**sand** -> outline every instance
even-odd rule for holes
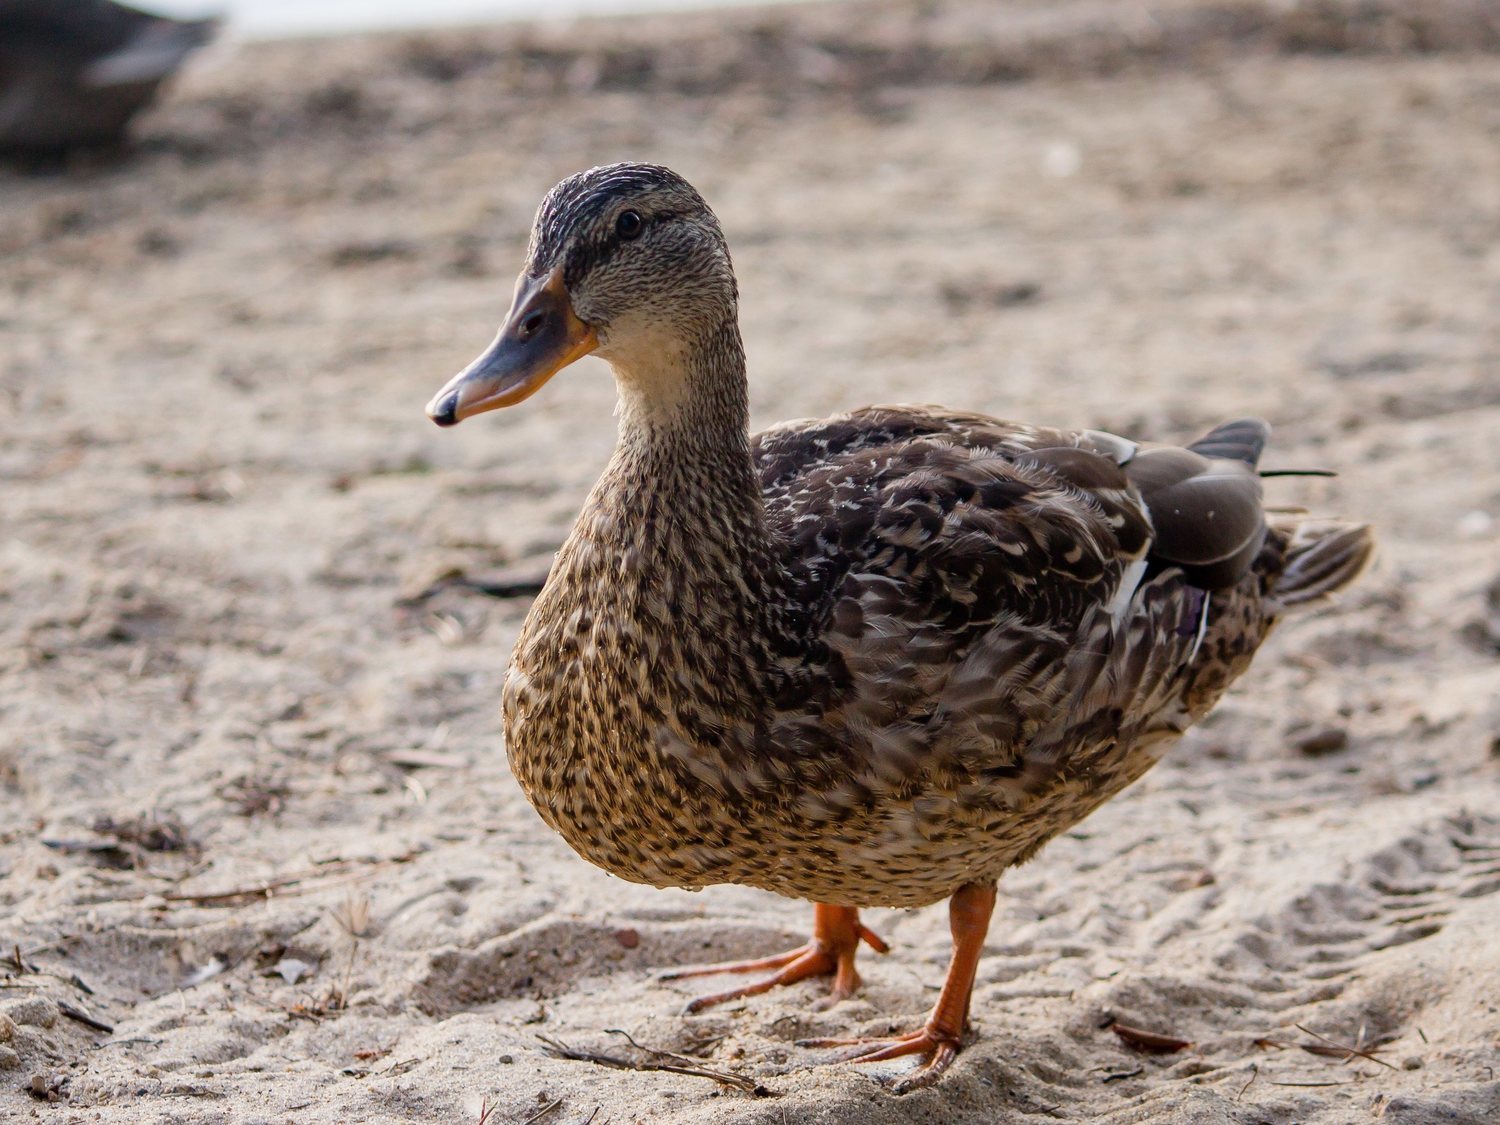
[[[60,1122],[479,1122],[862,1122],[1491,1122],[1500,1109],[1500,70],[1493,8],[1480,5],[1097,3],[990,5],[963,0],[262,44],[207,57],[141,125],[133,154],[0,176],[0,1119]],[[1277,426],[1271,468],[1337,468],[1339,478],[1270,481],[1275,501],[1374,522],[1381,563],[1341,604],[1287,623],[1216,713],[1139,784],[1005,879],[975,994],[974,1039],[940,1087],[897,1099],[875,1081],[882,1068],[830,1065],[796,1039],[914,1025],[934,999],[949,949],[944,910],[869,912],[893,952],[862,957],[865,989],[828,1011],[818,982],[689,1017],[681,1006],[713,982],[658,983],[652,970],[688,961],[776,952],[806,937],[807,905],[732,886],[692,895],[628,885],[586,865],[541,825],[508,775],[498,726],[499,682],[527,603],[433,582],[540,574],[610,450],[614,388],[603,365],[586,360],[523,407],[440,433],[421,414],[428,396],[487,341],[506,306],[535,203],[562,174],[623,156],[661,160],[692,178],[721,214],[740,270],[756,423],[907,399],[1175,441],[1231,415],[1261,413]],[[760,1089],[550,1057],[540,1038],[642,1062],[622,1033]],[[1115,1021],[1185,1041],[1171,1053],[1141,1053],[1109,1029]]]

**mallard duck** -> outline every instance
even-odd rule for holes
[[[687,181],[664,167],[629,162],[586,171],[560,182],[541,203],[510,312],[490,347],[435,395],[426,411],[442,427],[528,398],[560,369],[591,352],[612,365],[620,400],[618,445],[564,544],[516,642],[503,690],[504,733],[513,773],[542,818],[585,858],[620,877],[662,888],[741,883],[815,903],[811,941],[780,956],[680,970],[667,976],[764,971],[765,979],[695,1000],[692,1010],[825,974],[837,1000],[857,989],[856,947],[886,948],[859,920],[860,907],[917,907],[950,898],[954,956],[938,1001],[923,1027],[886,1040],[814,1040],[860,1062],[919,1056],[897,1090],[932,1084],[959,1052],[998,878],[1143,774],[1245,669],[1280,613],[1345,587],[1370,557],[1373,539],[1363,526],[1272,523],[1263,510],[1257,464],[1269,431],[1260,420],[1229,421],[1186,448],[1141,443],[1102,432],[1038,427],[927,406],[875,406],[749,434],[746,368],[730,254],[715,214]]]
[[[0,0],[0,149],[55,152],[79,146],[113,144],[123,136],[128,121],[151,101],[161,83],[179,68],[190,53],[210,40],[220,26],[217,19],[180,20],[151,14],[111,0]]]

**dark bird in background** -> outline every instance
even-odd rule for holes
[[[210,40],[220,26],[217,19],[179,20],[154,15],[108,0],[0,0],[0,149],[33,153],[57,153],[80,147],[118,144],[130,119],[150,102],[162,82],[178,69],[189,53]]]
[[[1148,444],[1097,431],[1053,429],[927,406],[879,406],[748,434],[746,369],[730,255],[716,218],[691,185],[662,166],[620,163],[567,178],[543,200],[509,314],[490,348],[437,394],[427,412],[441,426],[524,400],[568,363],[593,352],[611,364],[620,397],[619,441],[517,638],[502,697],[511,769],[542,818],[586,858],[620,877],[660,887],[742,883],[815,903],[812,941],[783,955],[669,974],[764,971],[765,979],[694,1001],[693,1010],[815,976],[832,976],[835,1000],[855,991],[857,946],[886,947],[859,919],[859,907],[915,907],[950,898],[954,957],[927,1023],[904,1036],[809,1043],[850,1047],[856,1061],[919,1057],[898,1091],[933,1083],[959,1052],[999,877],[1142,775],[1244,670],[1281,613],[1313,603],[1351,583],[1373,551],[1367,527],[1269,518],[1257,468],[1269,429],[1257,419],[1227,422],[1186,448]]]

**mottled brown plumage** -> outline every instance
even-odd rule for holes
[[[593,349],[614,366],[622,402],[619,445],[563,548],[516,644],[503,695],[507,746],[515,775],[542,817],[587,859],[624,878],[663,887],[742,883],[822,904],[810,946],[758,964],[780,974],[711,1002],[819,973],[836,973],[835,995],[854,989],[853,946],[879,941],[857,924],[858,906],[920,906],[954,895],[955,961],[943,999],[924,1030],[864,1051],[867,1060],[916,1052],[928,1061],[907,1086],[933,1081],[956,1052],[996,879],[1141,775],[1244,669],[1281,611],[1346,585],[1371,552],[1365,528],[1268,525],[1256,467],[1268,430],[1254,419],[1224,424],[1187,449],[1145,445],[1104,433],[1026,426],[932,407],[876,406],[824,420],[787,423],[750,437],[734,275],[716,219],[689,185],[664,168],[619,164],[564,180],[543,202],[514,307],[492,350],[451,383],[428,409],[443,424],[525,396],[574,355]]]

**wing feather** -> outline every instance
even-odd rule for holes
[[[805,690],[784,692],[767,738],[806,737],[806,717],[816,708],[820,743],[805,752],[846,757],[868,790],[908,787],[930,804],[942,792],[957,806],[1017,808],[1060,785],[1088,783],[1121,766],[1119,747],[1137,732],[1184,729],[1190,660],[1211,595],[1224,612],[1257,595],[1244,580],[1266,537],[1255,460],[1264,441],[1264,424],[1241,422],[1216,430],[1192,449],[1142,445],[1101,432],[1053,430],[919,407],[876,407],[833,418],[784,424],[757,436],[755,450],[772,534],[785,544],[791,596],[788,622],[810,655],[796,671]]]

